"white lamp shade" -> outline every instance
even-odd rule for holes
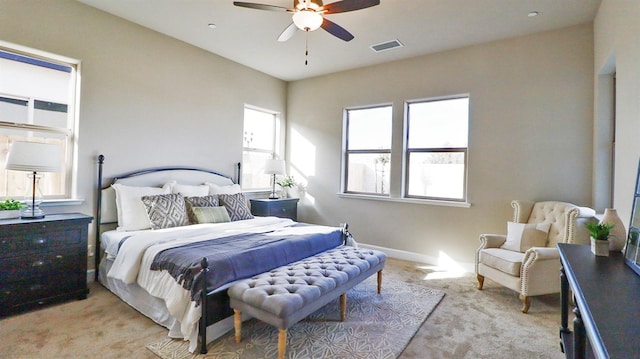
[[[284,160],[272,159],[268,159],[265,164],[264,173],[267,174],[284,174],[285,172],[285,164]]]
[[[6,169],[11,170],[37,172],[58,172],[61,168],[61,150],[60,146],[53,144],[30,142],[24,142],[18,141],[11,144],[6,163]]]

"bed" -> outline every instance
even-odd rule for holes
[[[98,158],[98,174],[96,224],[96,279],[104,286],[138,311],[168,329],[170,337],[188,339],[190,352],[206,353],[207,344],[233,328],[233,315],[226,289],[235,282],[346,244],[347,239],[351,240],[345,227],[332,227],[298,223],[288,219],[273,217],[255,217],[251,215],[245,196],[240,192],[239,181],[215,171],[200,168],[174,167],[147,169],[131,172],[103,180],[104,155]]]

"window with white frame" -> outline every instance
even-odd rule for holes
[[[276,112],[245,106],[244,113],[243,152],[241,184],[244,191],[255,191],[271,189],[271,180],[272,176],[264,173],[265,164],[268,159],[275,158],[277,152],[279,141],[279,117]]]
[[[390,162],[392,139],[392,105],[387,105],[373,107],[346,109],[344,124],[343,179],[343,192],[346,193],[388,196],[390,183]]]
[[[78,61],[39,51],[1,43],[0,48],[0,153],[0,198],[23,198],[31,187],[25,172],[6,170],[5,165],[7,156],[11,143],[18,141],[40,142],[59,145],[61,149],[61,171],[56,173],[41,173],[40,188],[44,199],[71,198],[74,150],[76,138],[76,105],[79,93],[78,78]]]
[[[440,98],[407,102],[405,112],[406,125],[405,152],[405,197],[453,201],[466,201],[466,188],[467,166],[469,110],[469,95]]]

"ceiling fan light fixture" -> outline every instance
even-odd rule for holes
[[[320,0],[294,0],[294,8],[297,10],[311,9],[317,11],[321,9],[324,3]]]
[[[323,22],[323,18],[321,14],[316,12],[312,10],[302,10],[293,14],[293,21],[298,28],[304,31],[313,31],[317,29],[321,26]]]

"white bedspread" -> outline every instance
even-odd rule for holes
[[[198,326],[201,310],[190,299],[190,292],[185,289],[166,271],[154,271],[149,269],[156,255],[163,250],[190,243],[224,237],[231,235],[243,233],[264,233],[283,230],[300,231],[297,227],[287,228],[296,223],[288,219],[272,217],[257,217],[250,220],[213,224],[202,224],[158,230],[140,231],[133,233],[122,245],[118,251],[113,264],[107,275],[108,277],[120,280],[128,284],[136,282],[150,294],[165,301],[169,313],[179,321],[182,335],[186,339],[190,340],[189,351],[195,351],[197,344]],[[312,226],[314,231],[334,229],[330,227]],[[305,232],[312,228],[304,228]]]

